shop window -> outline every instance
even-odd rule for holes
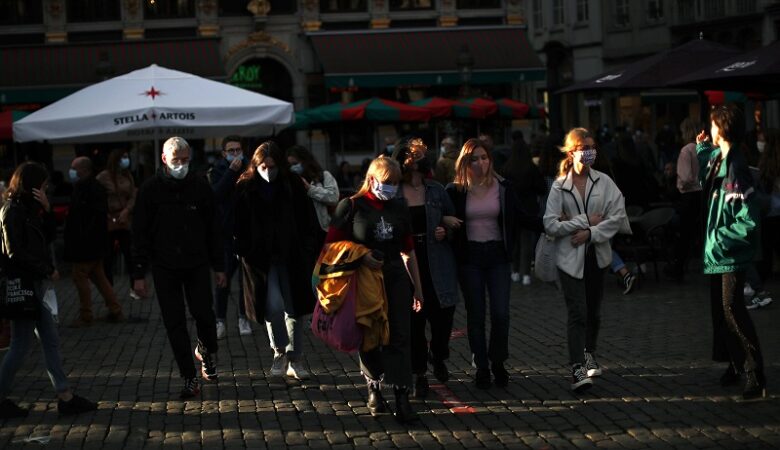
[[[725,16],[726,10],[725,0],[704,0],[704,15],[705,19],[711,19],[723,17]]]
[[[502,7],[502,0],[457,0],[456,5],[458,9],[496,9]]]
[[[389,6],[391,11],[421,10],[429,10],[435,8],[435,0],[390,0],[390,4]]]
[[[320,0],[320,8],[321,12],[326,13],[362,12],[367,11],[367,0]]]
[[[164,19],[187,18],[195,17],[195,0],[148,0],[144,2],[145,19]]]
[[[120,4],[119,0],[68,0],[66,5],[67,11],[67,20],[71,22],[116,21],[121,20]]]
[[[43,24],[42,5],[42,0],[35,1],[23,0],[0,0],[0,25]]]

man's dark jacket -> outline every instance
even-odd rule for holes
[[[191,173],[181,180],[172,179],[163,168],[159,169],[156,175],[144,182],[138,193],[133,219],[133,242],[132,247],[134,280],[143,278],[150,264],[169,269],[190,269],[209,264],[215,272],[223,272],[222,232],[215,209],[214,195],[208,183],[204,178]]]
[[[93,176],[77,181],[74,185],[70,207],[65,221],[64,236],[64,260],[74,262],[84,262],[100,260],[105,256],[107,245],[107,196],[104,188]]]

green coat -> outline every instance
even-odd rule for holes
[[[752,178],[744,155],[737,146],[732,148],[715,174],[715,166],[721,159],[720,148],[714,148],[708,141],[697,144],[697,156],[700,168],[699,175],[707,197],[706,235],[704,247],[703,264],[705,274],[717,274],[744,271],[752,264],[756,253],[759,233],[760,214]]]

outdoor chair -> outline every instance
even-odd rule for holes
[[[675,214],[674,208],[664,207],[650,210],[638,216],[629,217],[633,235],[617,235],[615,241],[615,249],[625,261],[633,261],[639,269],[640,280],[644,274],[643,264],[652,262],[656,280],[659,280],[658,260],[669,262],[669,255],[670,245],[672,241],[671,236],[670,223]]]

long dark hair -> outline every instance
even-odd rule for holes
[[[120,161],[124,155],[129,153],[123,149],[113,149],[108,156],[105,170],[109,173],[113,184],[118,187],[117,178],[119,175],[126,176],[133,184],[133,179],[129,169],[124,169],[120,167]]]
[[[320,164],[316,160],[311,152],[303,146],[295,145],[287,149],[287,157],[291,156],[297,159],[303,165],[303,172],[301,175],[310,182],[322,182],[324,178],[323,174],[323,170]]]
[[[533,162],[530,151],[525,141],[521,139],[517,139],[512,143],[511,154],[507,161],[500,170],[501,175],[514,181],[517,181],[525,175],[533,164]]]
[[[10,180],[9,185],[4,195],[6,199],[16,199],[24,197],[32,198],[32,189],[40,189],[49,177],[48,172],[44,166],[35,162],[24,162],[17,167]]]
[[[259,145],[256,149],[246,169],[240,176],[237,182],[239,184],[252,179],[256,172],[256,168],[262,164],[263,160],[267,157],[272,157],[279,172],[279,176],[286,178],[289,172],[289,166],[284,151],[273,141],[266,141]]]
[[[459,156],[456,161],[454,184],[459,192],[466,192],[472,187],[473,183],[468,171],[472,154],[479,148],[484,149],[490,161],[490,167],[488,176],[486,181],[487,185],[492,184],[495,173],[494,168],[494,161],[491,152],[481,140],[472,138],[463,143]]]

